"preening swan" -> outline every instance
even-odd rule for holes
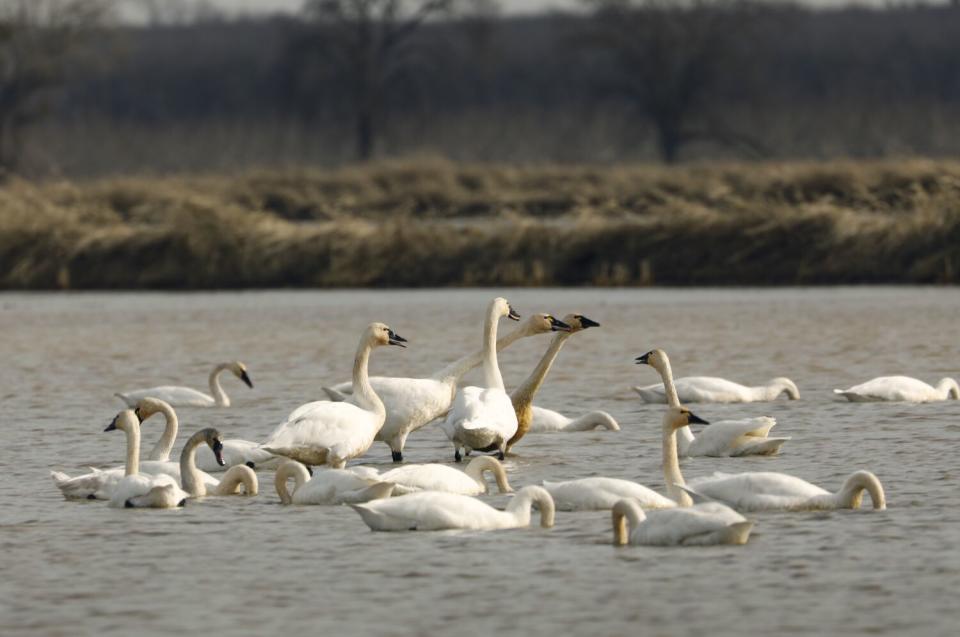
[[[453,401],[459,381],[465,374],[483,362],[485,353],[481,350],[451,363],[428,378],[370,377],[371,386],[384,403],[386,414],[385,422],[375,439],[389,444],[394,462],[400,462],[407,437],[413,432],[435,419],[444,416],[449,410]],[[498,339],[496,347],[499,352],[521,338],[558,330],[562,328],[562,323],[550,315],[541,313],[532,315],[509,334]],[[332,400],[346,400],[352,392],[352,384],[348,382],[331,387],[322,388]],[[311,402],[296,409],[287,419],[291,419],[308,411],[320,402]]]
[[[748,387],[725,379],[713,377],[686,377],[675,379],[675,386],[680,400],[684,403],[702,402],[707,403],[725,403],[771,401],[775,400],[784,393],[791,400],[799,400],[799,389],[789,378],[775,378],[760,386]],[[666,403],[667,400],[663,383],[643,387],[637,386],[633,388],[647,403]]]
[[[757,417],[743,419],[718,421],[700,431],[696,437],[687,426],[678,431],[679,455],[684,456],[725,456],[770,455],[777,453],[789,437],[768,438],[769,431],[776,425],[776,420],[770,417]],[[675,407],[680,407],[681,403],[674,382],[669,358],[663,350],[655,349],[635,359],[637,363],[649,365],[659,372],[663,381],[667,403]]]
[[[388,497],[393,493],[394,485],[392,484],[362,477],[349,470],[324,468],[316,470],[311,478],[304,464],[291,460],[284,460],[275,473],[275,487],[282,504],[329,504],[358,503]],[[291,477],[296,481],[292,496],[287,488],[287,482]]]
[[[589,431],[599,428],[611,431],[619,431],[620,427],[616,420],[609,414],[603,411],[593,411],[573,419],[563,415],[558,412],[537,406],[532,406],[532,421],[528,433],[563,433]]]
[[[497,359],[496,340],[498,320],[505,316],[513,320],[519,320],[519,316],[504,298],[499,297],[490,302],[483,332],[484,342],[484,385],[463,387],[457,393],[451,409],[441,427],[455,448],[455,461],[461,461],[460,449],[465,448],[468,454],[472,449],[497,449],[501,461],[504,457],[507,442],[517,431],[517,417],[510,399],[505,390]]]
[[[548,492],[538,486],[529,486],[520,490],[511,500],[504,511],[496,509],[470,496],[432,491],[425,491],[362,504],[349,505],[360,514],[365,523],[374,531],[442,530],[447,529],[489,530],[523,527],[529,526],[531,519],[531,507],[535,503],[540,510],[542,528],[552,527],[554,523],[554,504]]]
[[[254,387],[244,364],[238,361],[217,364],[211,372],[208,381],[211,396],[188,387],[176,386],[162,386],[116,393],[115,395],[125,402],[128,407],[135,407],[138,400],[142,398],[151,397],[160,399],[175,407],[229,407],[231,403],[229,398],[220,385],[219,376],[224,371],[229,371],[251,388]]]
[[[687,507],[645,513],[635,500],[626,499],[618,502],[611,508],[615,546],[624,544],[665,546],[689,545],[746,544],[754,524],[730,508],[720,503],[708,503]],[[628,520],[630,528],[628,536],[626,525]]]
[[[949,378],[943,378],[933,387],[917,379],[904,376],[889,376],[875,378],[871,380],[844,390],[834,388],[834,393],[842,396],[853,402],[895,401],[920,402],[941,401],[951,399],[956,400],[960,399],[960,387],[955,379]]]
[[[480,495],[488,492],[487,484],[484,479],[484,472],[492,472],[501,493],[512,492],[503,465],[495,458],[488,456],[480,456],[472,459],[462,471],[446,465],[438,464],[413,464],[396,468],[379,475],[379,480],[397,485],[393,493],[400,495],[421,491],[439,491],[464,495]]]
[[[219,462],[223,463],[222,455],[223,445],[219,432],[213,428],[206,428],[197,432],[190,437],[182,450],[180,458],[180,467],[182,488],[193,497],[201,497],[209,495],[222,496],[239,494],[241,486],[246,496],[257,495],[259,486],[257,476],[251,468],[245,465],[237,465],[229,468],[224,474],[222,479],[213,488],[209,489],[196,465],[196,450],[205,443]]]
[[[167,475],[152,475],[139,473],[140,422],[132,410],[124,410],[117,415],[104,431],[120,430],[125,432],[127,443],[127,454],[124,477],[117,483],[111,495],[109,503],[110,507],[129,508],[169,508],[183,506],[188,495],[173,478]]]
[[[271,453],[288,457],[308,465],[328,464],[336,468],[343,468],[347,460],[366,453],[385,419],[384,405],[369,384],[368,364],[371,351],[376,347],[390,345],[405,347],[406,339],[396,334],[384,323],[370,323],[361,336],[354,362],[353,377],[355,391],[348,402],[325,402],[294,419],[288,420],[277,427],[262,447]]]

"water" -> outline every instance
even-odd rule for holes
[[[170,382],[203,388],[212,363],[237,358],[248,364],[255,390],[224,377],[235,407],[225,410],[181,410],[180,444],[201,426],[217,426],[226,436],[261,440],[291,407],[318,397],[319,385],[347,379],[358,335],[369,320],[382,320],[411,341],[409,349],[383,348],[372,356],[372,373],[424,376],[479,345],[481,314],[493,291],[386,291],[189,294],[0,295],[0,397],[0,635],[145,634],[328,634],[433,635],[453,629],[531,635],[570,634],[955,634],[960,573],[960,501],[955,453],[960,446],[960,402],[921,405],[837,403],[829,391],[882,374],[905,373],[930,381],[958,373],[956,334],[960,295],[955,289],[851,288],[770,290],[506,290],[517,311],[581,312],[603,324],[570,339],[536,402],[572,414],[604,408],[620,421],[623,431],[528,436],[507,464],[514,486],[593,475],[626,477],[662,490],[658,445],[661,407],[642,405],[629,386],[657,382],[654,370],[633,365],[633,358],[656,346],[669,351],[677,375],[714,374],[753,383],[784,374],[799,383],[802,401],[693,408],[706,419],[769,414],[779,418],[775,434],[793,436],[779,458],[689,459],[682,466],[687,478],[722,470],[780,470],[834,489],[856,468],[874,470],[886,487],[889,509],[883,512],[760,513],[748,546],[696,548],[613,547],[607,512],[558,513],[556,527],[493,532],[372,534],[348,507],[281,507],[265,471],[258,498],[211,498],[177,511],[115,511],[102,502],[65,502],[48,476],[50,468],[78,474],[84,465],[119,463],[125,454],[123,434],[102,432],[119,407],[113,391]],[[521,382],[547,345],[547,336],[520,342],[500,357],[508,387]],[[452,449],[437,428],[411,435],[405,456],[412,462],[451,461]],[[366,460],[387,467],[390,450],[376,442]],[[163,419],[144,425],[145,446],[157,438]],[[502,508],[505,496],[487,498]]]

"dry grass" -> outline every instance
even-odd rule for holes
[[[0,190],[0,287],[8,289],[93,288],[213,288],[299,286],[560,285],[916,283],[955,282],[960,264],[960,163],[920,161],[694,165],[678,168],[643,166],[585,167],[521,167],[455,164],[423,159],[327,171],[295,170],[249,173],[242,176],[121,179],[82,183],[9,183]]]

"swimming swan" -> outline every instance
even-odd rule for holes
[[[451,363],[428,378],[370,377],[370,384],[384,403],[386,414],[385,422],[375,439],[386,443],[390,448],[393,461],[400,462],[407,437],[433,420],[444,416],[451,407],[459,381],[467,373],[483,362],[484,355],[482,350]],[[562,324],[551,315],[539,313],[531,316],[510,333],[498,339],[496,347],[499,352],[519,339],[562,329]],[[348,399],[352,389],[351,382],[323,388],[331,400],[339,401]],[[293,411],[288,419],[301,415],[321,403],[312,401]]]
[[[373,348],[388,345],[405,346],[406,339],[396,334],[384,323],[371,323],[364,331],[360,339],[354,361],[353,380],[356,390],[349,402],[328,402],[318,405],[306,413],[279,425],[261,447],[273,454],[288,457],[308,465],[328,465],[342,469],[348,459],[361,455],[368,450],[385,419],[384,405],[369,384],[368,369],[369,357]]]
[[[257,496],[259,485],[257,476],[251,468],[245,465],[238,465],[228,468],[223,477],[213,488],[208,487],[196,465],[196,454],[198,447],[205,444],[209,448],[220,463],[224,462],[222,458],[223,443],[219,432],[213,428],[204,428],[191,436],[183,448],[180,458],[181,487],[192,497],[235,495],[239,493],[241,486],[246,496]]]
[[[501,461],[504,457],[507,442],[517,431],[518,421],[510,397],[506,392],[498,365],[496,346],[498,320],[505,316],[512,320],[519,320],[519,316],[504,298],[498,296],[489,305],[483,333],[484,341],[484,385],[463,387],[457,392],[452,406],[441,428],[453,444],[457,463],[461,461],[460,449],[465,448],[468,454],[473,449],[497,449]]]
[[[603,411],[593,411],[574,419],[568,417],[555,411],[533,405],[532,410],[532,421],[527,434],[548,433],[564,433],[590,431],[600,428],[612,431],[619,431],[620,427],[616,420],[609,414]]]
[[[492,473],[497,483],[500,493],[508,493],[513,491],[509,484],[503,465],[495,458],[488,456],[480,456],[472,459],[462,471],[446,465],[438,464],[412,464],[399,467],[379,475],[378,479],[396,485],[394,493],[400,495],[421,491],[439,491],[464,495],[480,495],[488,492],[487,484],[484,479],[484,472]]]
[[[124,477],[117,483],[110,497],[109,506],[121,508],[170,508],[183,506],[188,495],[170,475],[152,475],[139,473],[140,422],[132,410],[124,410],[117,415],[105,431],[121,430],[125,432],[127,441],[127,454]]]
[[[799,400],[799,389],[790,379],[781,377],[770,380],[764,385],[753,387],[744,386],[725,379],[713,377],[686,377],[675,379],[675,386],[680,400],[684,403],[702,402],[707,403],[725,403],[771,401],[775,400],[782,394],[786,394],[790,400]],[[643,387],[637,386],[633,389],[648,403],[667,403],[664,386],[660,383]]]
[[[688,426],[678,431],[679,455],[684,456],[726,456],[775,455],[790,437],[768,438],[769,431],[776,425],[776,420],[770,417],[757,417],[743,419],[718,421],[703,429],[695,437]],[[649,365],[659,372],[663,380],[668,404],[679,408],[681,404],[674,383],[669,358],[663,350],[655,349],[635,359],[637,363]]]
[[[634,500],[625,499],[618,502],[611,508],[615,546],[627,544],[665,546],[686,545],[746,544],[754,523],[730,508],[718,503],[706,503],[693,506],[645,513],[639,504]],[[629,520],[629,535],[625,526]]]
[[[253,385],[243,363],[236,361],[218,364],[211,372],[208,379],[211,396],[188,387],[176,386],[162,386],[115,393],[129,407],[135,407],[138,400],[147,397],[152,397],[160,399],[175,407],[229,407],[231,403],[229,398],[220,385],[219,376],[224,371],[230,371],[252,389]]]
[[[490,530],[525,527],[530,525],[532,504],[539,506],[542,527],[553,527],[555,514],[553,501],[548,493],[540,487],[528,486],[517,492],[503,511],[496,509],[485,503],[470,496],[432,491],[425,491],[362,504],[350,504],[352,508],[358,512],[365,523],[374,531],[399,531],[418,530],[425,531],[451,529]]]
[[[853,402],[893,401],[920,402],[941,401],[951,399],[960,400],[960,387],[955,379],[949,378],[943,378],[933,387],[917,379],[904,376],[887,376],[873,379],[845,390],[834,389],[834,393],[842,396]]]
[[[389,497],[394,489],[394,485],[361,477],[349,470],[324,468],[316,470],[311,478],[304,464],[291,460],[284,460],[275,473],[275,487],[282,504],[291,504],[308,505],[354,503]],[[296,481],[292,496],[287,488],[287,481],[292,477]]]

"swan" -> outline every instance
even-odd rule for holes
[[[635,500],[624,499],[617,502],[612,508],[612,517],[615,546],[624,544],[665,546],[691,545],[746,544],[754,523],[727,506],[717,503],[706,503],[693,506],[645,513]],[[630,529],[628,535],[626,525],[628,520]]]
[[[390,345],[405,347],[406,340],[382,323],[371,323],[364,331],[360,339],[355,357],[353,373],[355,392],[349,402],[328,402],[318,405],[305,414],[280,424],[261,447],[275,455],[285,456],[309,465],[328,464],[335,468],[343,468],[347,460],[361,455],[368,450],[385,419],[384,405],[369,384],[368,365],[371,350],[376,347]]]
[[[213,428],[204,428],[192,435],[183,448],[180,458],[181,487],[192,497],[217,496],[224,496],[237,494],[242,486],[247,497],[257,495],[259,486],[256,474],[250,467],[241,464],[230,467],[224,474],[223,478],[212,489],[208,487],[196,465],[196,453],[199,446],[206,444],[220,463],[224,463],[222,456],[223,445],[219,431]]]
[[[555,335],[549,347],[530,375],[510,396],[517,417],[518,425],[516,432],[507,443],[506,449],[508,453],[516,443],[523,438],[530,428],[533,417],[533,408],[532,404],[534,396],[539,389],[557,356],[568,338],[574,334],[591,327],[598,327],[600,324],[580,314],[570,314],[564,317],[563,322],[570,327]]]
[[[395,485],[394,494],[401,495],[421,491],[439,491],[464,495],[481,495],[489,492],[484,477],[484,471],[492,473],[497,483],[500,493],[508,493],[513,491],[509,484],[502,464],[495,458],[488,456],[480,456],[472,459],[463,471],[441,464],[412,464],[396,468],[379,475],[378,479]]]
[[[433,420],[443,417],[449,410],[453,401],[459,381],[464,375],[483,362],[484,352],[480,351],[464,357],[448,365],[427,378],[370,377],[371,386],[384,403],[386,414],[385,423],[374,439],[385,443],[390,447],[393,462],[403,462],[402,454],[407,437]],[[510,333],[497,340],[497,351],[502,350],[521,338],[563,329],[566,327],[551,315],[539,313],[531,316]],[[335,386],[323,388],[332,401],[348,400],[353,387],[349,381]],[[291,413],[288,419],[298,417],[322,402],[316,401],[300,406]]]
[[[138,474],[139,464],[140,428],[139,420],[132,410],[124,410],[115,417],[105,431],[121,430],[125,432],[127,441],[127,454],[124,477],[117,482],[110,497],[109,506],[123,508],[170,508],[183,506],[188,495],[173,478],[164,474],[158,475]]]
[[[563,433],[589,431],[600,428],[612,431],[619,431],[620,427],[616,420],[608,413],[603,411],[593,411],[574,419],[568,417],[555,411],[533,405],[532,410],[532,419],[528,434],[544,433]]]
[[[491,530],[524,527],[529,526],[531,519],[531,508],[534,503],[539,507],[542,527],[548,528],[554,525],[554,504],[548,492],[538,486],[528,486],[516,493],[503,512],[470,496],[433,491],[425,491],[362,504],[350,504],[352,508],[358,512],[365,523],[374,531],[441,530],[448,529]]]
[[[282,504],[328,504],[357,503],[391,496],[394,489],[393,484],[361,477],[352,471],[341,469],[321,469],[314,472],[312,479],[305,465],[292,460],[284,460],[277,470],[275,476],[275,487]],[[292,496],[287,488],[287,480],[292,477],[296,484]]]
[[[519,316],[504,298],[496,297],[489,305],[484,327],[484,386],[470,386],[459,389],[452,406],[441,428],[453,444],[457,463],[461,461],[460,448],[465,447],[468,454],[473,449],[497,449],[499,457],[503,461],[507,442],[517,432],[518,420],[510,398],[505,390],[497,359],[496,344],[498,319],[505,316],[513,320],[519,320]]]
[[[678,430],[678,443],[680,456],[716,456],[774,455],[790,437],[768,438],[769,431],[776,425],[776,419],[769,417],[756,417],[743,419],[719,421],[700,431],[696,437],[688,427]],[[674,383],[669,358],[663,350],[655,349],[635,359],[637,363],[649,365],[659,372],[663,380],[668,404],[675,407],[680,407],[680,400]]]
[[[225,471],[234,466],[244,465],[252,469],[272,469],[279,465],[282,459],[261,448],[259,443],[240,439],[228,439],[222,441],[222,450],[221,459],[225,462],[222,466],[217,460],[209,447],[202,447],[198,448],[196,463],[201,470],[208,472],[218,472]]]
[[[960,400],[960,387],[955,379],[949,378],[943,378],[933,387],[917,379],[904,376],[888,376],[875,378],[871,380],[844,390],[834,388],[834,393],[842,396],[853,402],[892,401],[920,402],[939,401],[951,399]]]
[[[224,371],[230,371],[249,387],[253,388],[252,382],[243,363],[236,361],[217,364],[209,375],[209,385],[211,396],[188,387],[176,386],[162,386],[115,393],[128,407],[135,407],[138,400],[147,397],[152,397],[161,399],[175,407],[229,407],[231,403],[229,398],[220,385],[219,376]]]
[[[753,387],[744,386],[725,379],[713,377],[686,377],[675,379],[675,386],[680,400],[685,403],[699,402],[710,403],[757,402],[775,400],[782,394],[786,394],[790,400],[799,400],[799,389],[790,379],[781,377],[772,379],[764,385]],[[663,403],[667,402],[663,383],[643,387],[637,386],[633,388],[646,403]]]

